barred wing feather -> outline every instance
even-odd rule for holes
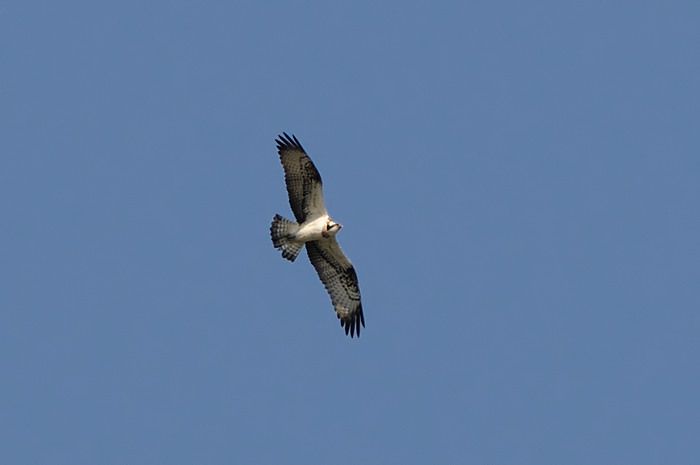
[[[285,133],[276,140],[281,163],[284,169],[286,186],[290,205],[297,222],[302,223],[309,219],[327,214],[323,200],[321,176],[313,163],[295,136],[289,136]]]
[[[360,325],[365,325],[357,276],[354,267],[341,249],[334,236],[330,238],[306,243],[307,254],[319,277],[329,294],[338,318],[345,329],[345,333],[353,337],[355,333],[360,337]]]

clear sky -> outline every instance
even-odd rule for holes
[[[25,2],[9,0],[0,5],[0,464],[457,464],[696,464],[700,455],[700,5],[697,1],[487,2],[256,2]],[[358,271],[367,324],[358,340],[345,337],[322,286],[304,253],[293,265],[272,248],[268,226],[275,212],[291,217],[274,139],[282,131],[297,135],[322,174],[328,212],[345,227],[337,237]]]

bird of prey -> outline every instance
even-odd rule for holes
[[[289,202],[296,221],[289,220],[279,215],[274,216],[270,229],[273,246],[281,251],[283,257],[293,262],[305,244],[308,257],[329,294],[338,318],[346,334],[360,336],[360,325],[365,325],[357,276],[354,267],[341,249],[335,237],[342,226],[330,219],[324,205],[321,176],[296,137],[283,133],[276,141],[280,160],[284,170]]]

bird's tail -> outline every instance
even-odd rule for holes
[[[293,240],[293,236],[299,230],[299,224],[293,221],[287,219],[279,215],[275,215],[270,228],[270,232],[273,246],[281,251],[283,257],[293,262],[297,257],[304,244],[303,242],[297,242]]]

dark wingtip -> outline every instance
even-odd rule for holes
[[[277,144],[277,148],[280,153],[284,150],[293,149],[299,150],[305,153],[305,151],[302,146],[298,140],[294,135],[290,136],[285,132],[283,132],[282,135],[278,135],[278,138],[274,140]]]
[[[356,332],[358,338],[360,337],[360,333],[361,327],[365,327],[364,317],[361,306],[358,312],[348,318],[341,318],[340,322],[345,331],[345,334],[351,336],[349,337],[354,338]]]

